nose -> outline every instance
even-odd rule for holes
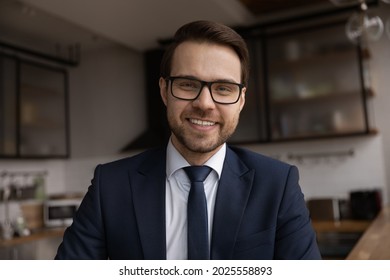
[[[210,88],[206,85],[204,85],[200,93],[197,98],[193,101],[193,106],[199,107],[200,108],[204,110],[214,108],[215,106],[215,104],[212,98]]]

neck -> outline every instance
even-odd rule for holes
[[[215,149],[209,152],[200,152],[192,151],[187,148],[183,145],[174,137],[172,137],[171,140],[173,145],[177,150],[190,165],[194,165],[199,166],[203,165],[216,153],[221,149],[222,145]]]

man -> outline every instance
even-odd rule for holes
[[[167,50],[161,63],[160,93],[167,110],[167,115],[172,134],[166,147],[150,150],[133,157],[98,166],[90,187],[74,219],[73,225],[67,229],[57,254],[56,259],[267,259],[319,259],[320,255],[303,196],[298,183],[298,170],[294,167],[243,149],[228,147],[225,143],[234,132],[238,123],[240,112],[244,107],[249,64],[248,51],[242,38],[233,30],[223,25],[206,21],[197,21],[185,25],[176,32],[173,43]],[[189,166],[207,170],[206,179],[190,182]],[[191,191],[204,197],[195,203]],[[198,207],[195,216],[191,207]]]

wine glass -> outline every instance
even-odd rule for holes
[[[379,39],[383,33],[384,29],[384,24],[380,17],[375,15],[371,16],[367,12],[363,11],[359,11],[354,13],[349,19],[346,25],[346,34],[350,41],[354,43],[358,43],[362,40],[375,41]]]

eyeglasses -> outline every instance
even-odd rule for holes
[[[210,92],[212,98],[215,103],[224,104],[233,104],[239,101],[243,86],[245,85],[237,83],[221,81],[209,82],[199,80],[191,78],[179,77],[167,77],[166,80],[170,81],[170,86],[171,94],[175,97],[182,100],[193,100],[197,99],[205,85],[207,86]]]

